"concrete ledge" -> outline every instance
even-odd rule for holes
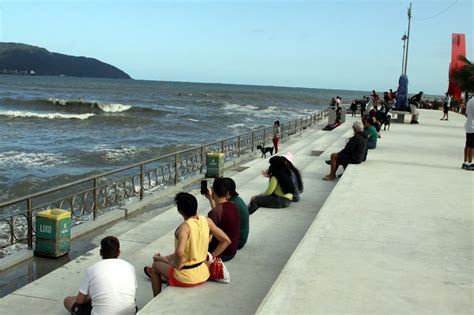
[[[2,271],[8,268],[24,261],[32,257],[33,257],[33,250],[23,249],[11,255],[9,255],[1,259],[0,260],[0,271]]]

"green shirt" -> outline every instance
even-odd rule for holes
[[[378,133],[375,127],[374,126],[370,126],[364,130],[367,135],[369,135],[369,137],[368,141],[375,144],[377,143]]]
[[[238,247],[238,249],[241,249],[246,243],[248,238],[249,232],[249,211],[246,204],[245,203],[240,196],[235,196],[230,199],[231,202],[235,203],[238,208],[240,212],[240,239]]]

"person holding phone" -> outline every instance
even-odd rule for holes
[[[232,202],[228,201],[229,185],[228,181],[224,178],[215,178],[211,189],[208,190],[205,196],[209,201],[212,208],[208,213],[208,217],[230,238],[231,243],[219,256],[223,261],[227,261],[233,258],[236,254],[240,239],[240,227],[241,223],[240,218],[240,213],[238,207]],[[212,239],[209,245],[209,251],[214,251],[219,241],[213,238]]]

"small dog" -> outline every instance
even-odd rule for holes
[[[274,148],[272,147],[263,147],[260,145],[258,145],[257,148],[258,149],[262,152],[262,154],[261,158],[266,158],[266,154],[267,152],[270,153],[271,157],[273,154]]]
[[[388,114],[385,119],[383,123],[384,127],[384,129],[385,131],[387,127],[387,130],[390,130],[391,116],[392,115]]]

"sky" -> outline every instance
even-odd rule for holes
[[[411,1],[386,0],[240,1],[154,1],[108,0],[96,1],[76,0],[46,1],[0,0],[0,41],[23,43],[42,47],[51,51],[70,55],[92,57],[120,68],[135,79],[173,81],[243,84],[338,89],[383,91],[396,88],[402,65],[403,42],[401,38],[408,28],[407,9]],[[451,33],[462,33],[466,35],[467,58],[473,60],[473,25],[474,8],[471,0],[412,0],[412,11],[407,72],[410,92],[422,90],[426,93],[440,95],[447,90],[449,65],[451,58]]]

